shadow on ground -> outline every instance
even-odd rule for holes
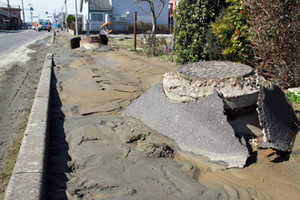
[[[67,162],[71,160],[71,159],[68,153],[69,148],[67,143],[65,139],[65,135],[64,126],[65,116],[61,110],[62,105],[56,86],[57,80],[53,70],[52,68],[51,100],[50,115],[49,143],[48,159],[47,170],[47,178],[46,195],[46,199],[52,200],[53,199],[68,199],[65,192],[67,188],[66,183],[68,180],[65,174],[70,172]]]

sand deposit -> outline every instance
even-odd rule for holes
[[[279,154],[272,150],[254,150],[244,169],[227,169],[223,166],[212,162],[206,158],[180,152],[175,143],[159,135],[142,124],[133,120],[126,121],[122,116],[123,111],[134,100],[154,85],[162,82],[164,73],[175,70],[177,66],[160,58],[149,58],[141,56],[129,51],[118,51],[98,52],[91,50],[70,50],[66,44],[67,40],[63,35],[58,34],[56,43],[53,50],[56,55],[54,59],[55,65],[52,95],[50,139],[48,168],[47,199],[213,199],[297,199],[300,195],[300,169],[299,165],[300,153],[300,138],[297,136],[292,154]]]

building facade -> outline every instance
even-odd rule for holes
[[[0,10],[0,27],[2,30],[6,29],[10,29],[15,30],[20,29],[22,26],[21,13],[21,9],[19,8],[10,8],[11,19],[11,23],[9,23],[9,15],[8,8],[6,7],[1,7]]]
[[[137,20],[148,24],[152,24],[152,19],[151,15],[144,13],[143,10],[136,5],[134,0],[81,0],[80,7],[80,11],[83,16],[83,30],[87,30],[85,25],[89,21],[89,26],[91,31],[101,31],[101,25],[106,22],[111,21],[114,23],[109,27],[114,31],[126,31],[126,26],[134,23],[134,12],[137,11]],[[170,2],[166,1],[163,10],[160,15],[157,19],[157,25],[168,25],[168,8]],[[144,2],[141,5],[145,11],[149,11],[149,4]],[[156,10],[157,14],[159,10],[159,0],[154,0]]]

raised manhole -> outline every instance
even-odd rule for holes
[[[183,102],[194,101],[198,99],[212,94],[216,91],[224,101],[226,110],[228,108],[233,109],[247,107],[256,104],[259,90],[261,85],[264,81],[263,77],[257,73],[249,66],[243,64],[230,62],[218,61],[207,61],[205,62],[199,62],[186,64],[181,66],[174,71],[164,74],[163,87],[165,93],[167,97],[175,101]]]
[[[201,62],[191,63],[180,66],[177,70],[180,74],[187,76],[191,76],[197,78],[213,79],[217,79],[235,77],[240,77],[245,76],[251,73],[253,70],[252,68],[248,66],[243,64],[237,63],[218,61],[208,61],[206,62]]]

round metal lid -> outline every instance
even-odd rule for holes
[[[180,66],[177,70],[180,74],[187,76],[190,76],[196,78],[213,79],[217,79],[235,77],[242,77],[247,75],[251,73],[253,70],[252,68],[246,65],[238,63],[219,61],[208,61],[204,62],[199,62],[191,63]]]

